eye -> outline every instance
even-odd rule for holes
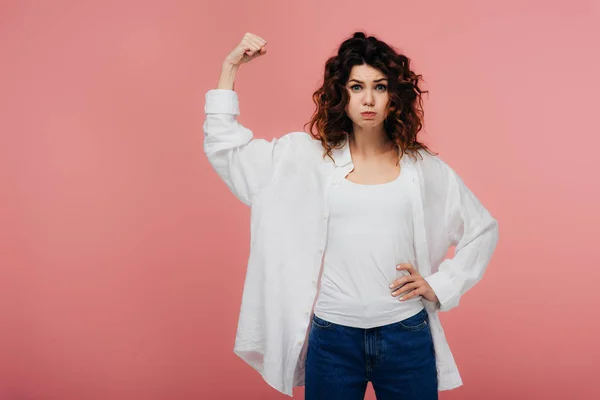
[[[385,91],[387,90],[387,86],[383,84],[379,84],[375,87],[377,88],[381,88],[381,91]],[[353,91],[355,87],[361,88],[361,85],[357,84],[350,86],[351,91],[352,89]]]

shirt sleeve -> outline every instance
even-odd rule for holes
[[[455,253],[453,257],[442,262],[437,271],[425,278],[435,293],[439,301],[435,308],[440,311],[447,311],[457,306],[461,297],[481,279],[495,249],[498,239],[498,222],[483,206],[473,193],[450,167],[446,166],[448,173],[448,187],[445,202],[445,223],[450,245],[455,246]]]
[[[204,134],[204,151],[211,165],[233,194],[246,205],[251,205],[253,199],[266,185],[272,177],[275,165],[289,141],[285,136],[280,139],[274,138],[270,141],[254,137],[251,130],[243,126],[237,121],[237,117],[240,113],[238,97],[236,91],[225,89],[211,89],[206,94],[205,112],[206,118],[203,126]]]

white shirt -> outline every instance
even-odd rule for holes
[[[332,187],[337,186],[354,167],[347,141],[342,148],[332,150],[333,161],[328,157],[324,158],[321,143],[305,132],[291,132],[271,141],[253,137],[252,131],[238,123],[239,107],[237,92],[225,89],[211,89],[206,94],[204,133],[204,150],[213,168],[237,198],[251,207],[251,237],[250,252],[234,348],[234,352],[259,372],[267,383],[282,393],[292,396],[292,387],[303,385],[307,339],[328,230],[329,208],[328,201]],[[439,298],[439,305],[422,299],[428,313],[436,357],[439,390],[448,390],[460,386],[462,381],[439,319],[438,312],[449,310],[458,305],[460,297],[480,280],[490,260],[498,239],[498,224],[453,170],[438,157],[420,150],[417,161],[406,155],[401,158],[401,167],[411,183],[409,193],[413,210],[415,265]],[[455,245],[455,255],[450,259],[444,259],[449,247]]]
[[[323,319],[337,324],[365,329],[397,322],[416,314],[424,308],[420,295],[405,301],[401,301],[391,295],[390,283],[403,275],[395,267],[401,263],[415,264],[415,255],[413,240],[412,204],[408,195],[411,182],[401,168],[399,175],[392,182],[380,184],[358,184],[343,178],[340,184],[332,187],[329,197],[329,222],[323,269],[314,314]]]

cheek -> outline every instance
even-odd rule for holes
[[[387,117],[389,113],[389,108],[387,106],[383,106],[381,110],[381,114],[385,116],[386,117]]]
[[[355,113],[355,114],[360,112],[360,102],[356,99],[351,99],[349,103],[350,110]]]

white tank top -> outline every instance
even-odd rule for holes
[[[366,329],[400,321],[413,315],[424,308],[420,295],[405,301],[398,301],[399,296],[392,296],[389,286],[394,280],[402,276],[396,269],[396,264],[407,263],[415,265],[415,254],[413,240],[412,205],[408,193],[409,182],[402,171],[395,180],[388,183],[371,185],[357,184],[344,178],[340,184],[332,187],[329,199],[329,227],[320,288],[313,313],[322,319],[338,324]]]

